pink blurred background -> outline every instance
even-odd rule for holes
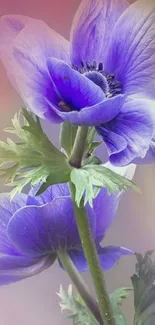
[[[61,282],[66,289],[70,282],[67,275],[55,264],[52,268],[35,277],[21,281],[21,282],[0,288],[0,324],[3,325],[55,325],[70,324],[72,323],[62,318],[58,304],[59,300],[55,293],[59,288]],[[105,240],[105,244],[115,244],[129,247],[139,252],[143,252],[147,250],[155,247],[155,224],[154,217],[155,201],[154,197],[155,189],[155,166],[139,167],[138,166],[134,181],[138,184],[142,191],[141,195],[131,191],[125,194],[118,211],[116,219]],[[21,14],[44,20],[54,29],[69,39],[69,32],[73,16],[81,0],[46,0],[42,1],[32,0],[23,1],[15,0],[0,0],[0,16],[7,14]],[[11,125],[11,119],[19,108],[20,104],[20,100],[7,79],[4,69],[0,64],[0,139],[5,139],[5,134],[2,129]],[[134,257],[123,258],[116,268],[106,274],[106,278],[109,290],[109,292],[120,286],[130,286],[130,277],[134,270],[134,265],[135,261]],[[122,307],[128,317],[128,324],[132,324],[132,311],[133,309],[131,296]],[[45,124],[49,135],[50,133],[56,144],[58,144],[58,127],[51,124]],[[92,290],[91,280],[88,273],[83,275]],[[6,190],[1,182],[1,191]]]

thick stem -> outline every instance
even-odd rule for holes
[[[101,314],[105,325],[116,325],[115,319],[112,307],[107,290],[103,272],[101,268],[99,259],[96,247],[90,227],[88,217],[85,209],[83,205],[78,207],[75,202],[75,189],[74,185],[70,182],[70,190],[74,207],[75,216],[78,229],[84,253],[88,263],[90,272],[93,280],[100,309]],[[74,157],[74,166],[81,167],[81,161],[83,154],[85,145],[84,140],[85,142],[87,136],[85,127],[78,127],[78,134],[75,140],[72,156],[70,157]],[[82,143],[78,142],[82,139]],[[80,159],[79,158],[79,150],[80,152]],[[81,149],[82,144],[83,153]],[[84,134],[86,136],[81,136]],[[80,150],[79,149],[80,146]]]
[[[76,168],[80,168],[81,166],[82,157],[84,152],[85,147],[85,143],[87,136],[88,131],[88,127],[86,126],[80,127],[79,125],[77,132],[74,144],[72,151],[71,156],[69,160],[70,165]]]
[[[99,323],[100,324],[102,325],[103,323],[99,308],[96,300],[90,295],[86,285],[83,279],[78,271],[74,265],[68,254],[64,251],[58,251],[57,254],[64,267],[71,279],[77,290],[84,301],[96,319]]]
[[[83,248],[89,267],[90,272],[92,277],[96,292],[100,309],[101,314],[105,325],[116,325],[115,318],[113,314],[113,311],[109,297],[106,287],[104,276],[103,272],[101,268],[99,259],[96,248],[91,231],[86,211],[84,207],[78,207],[75,202],[75,192],[74,185],[70,183],[70,188],[72,196],[74,206],[74,210],[76,218],[76,221],[81,240],[81,241]]]

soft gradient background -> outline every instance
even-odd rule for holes
[[[55,293],[59,288],[61,282],[66,289],[70,282],[67,275],[55,264],[52,268],[37,276],[11,285],[0,288],[0,325],[53,325],[72,324],[64,320],[60,313],[58,305],[59,300]],[[142,193],[141,195],[131,191],[125,194],[119,208],[116,219],[105,240],[105,244],[115,244],[129,247],[139,252],[143,252],[151,248],[155,248],[155,222],[154,218],[155,202],[154,196],[155,190],[155,169],[153,165],[149,167],[139,167],[136,172],[135,181],[140,186]],[[0,0],[0,16],[6,14],[22,14],[37,18],[44,20],[53,28],[68,38],[72,19],[75,12],[81,0],[46,0],[42,1],[34,0],[21,1],[17,0]],[[8,81],[3,67],[0,64],[0,139],[4,139],[6,136],[2,129],[11,124],[11,119],[20,106],[20,100]],[[133,256],[127,258],[123,258],[116,268],[106,274],[106,278],[109,290],[109,292],[120,286],[130,286],[130,277],[134,270],[134,266],[135,260]],[[132,311],[133,309],[131,296],[123,306],[123,308],[128,318],[128,325],[132,324]],[[46,125],[48,133],[57,144],[58,128],[51,124]],[[83,274],[92,291],[91,281],[88,274]],[[4,191],[4,187],[1,181],[0,186],[0,191]],[[101,157],[103,152],[100,152]]]

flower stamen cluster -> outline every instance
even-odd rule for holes
[[[105,70],[104,69],[103,63],[101,61],[99,64],[94,60],[92,63],[87,61],[85,61],[87,62],[81,61],[81,66],[79,67],[73,64],[72,67],[75,70],[85,75],[88,79],[92,80],[95,84],[101,88],[105,94],[107,98],[110,98],[115,96],[121,93],[121,84],[119,81],[115,80],[115,74],[113,73],[109,73]]]

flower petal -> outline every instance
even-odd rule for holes
[[[79,111],[75,111],[67,112],[59,111],[58,108],[51,105],[52,110],[57,114],[64,120],[68,121],[73,124],[82,125],[96,126],[102,124],[102,123],[106,123],[115,118],[120,111],[123,105],[126,96],[124,95],[118,95],[118,96],[105,100],[93,106],[87,107],[84,108]],[[49,104],[50,106],[50,102],[48,102]]]
[[[72,260],[74,264],[78,270],[80,272],[84,272],[88,271],[88,265],[84,254],[82,250],[82,249],[77,250],[73,249],[75,250],[71,250],[68,252],[70,257]]]
[[[17,89],[17,87],[12,70],[9,57],[10,55],[10,48],[11,44],[15,38],[16,38],[19,33],[26,25],[31,23],[35,21],[36,20],[29,17],[28,17],[20,15],[11,15],[7,16],[3,16],[0,20],[0,58],[2,61],[8,73],[8,76],[11,82],[16,89]]]
[[[111,246],[102,247],[98,245],[97,244],[97,248],[100,262],[102,267],[104,271],[106,271],[114,267],[120,258],[124,255],[132,255],[135,253],[131,250],[123,247]],[[72,250],[68,252],[74,264],[78,270],[80,272],[84,272],[88,271],[89,268],[84,254],[82,250]],[[60,265],[62,267],[61,262]]]
[[[127,146],[127,142],[123,137],[116,133],[111,130],[111,127],[109,130],[103,125],[99,125],[101,126],[97,126],[96,129],[97,133],[104,139],[105,144],[106,144],[110,155],[113,154],[118,154],[118,153],[123,151]]]
[[[52,256],[46,256],[40,259],[23,257],[19,256],[1,256],[0,259],[0,285],[4,285],[15,282],[19,281],[25,278],[30,277],[39,273],[46,269],[52,265],[55,259],[55,256],[50,255]]]
[[[13,72],[18,89],[21,96],[25,103],[30,109],[34,113],[40,117],[50,119],[56,123],[61,122],[61,119],[53,112],[45,99],[46,97],[52,103],[57,103],[59,97],[48,73],[47,64],[47,57],[56,57],[60,59],[63,59],[69,62],[68,55],[68,42],[62,37],[51,29],[43,22],[38,21],[33,24],[29,24],[21,31],[12,44],[12,51],[10,54],[10,61],[12,65]]]
[[[99,63],[100,62],[104,62],[104,60],[112,30],[116,22],[122,13],[128,6],[127,0],[83,0],[80,6],[75,15],[72,26],[71,35],[71,59],[72,63],[78,66],[81,66],[81,61],[87,62],[91,62],[95,61]]]
[[[68,249],[75,248],[81,245],[79,236],[75,220],[73,208],[72,201],[70,197],[62,197],[60,198],[55,198],[51,203],[41,206],[28,206],[19,210],[15,213],[13,217],[10,221],[8,228],[8,235],[16,247],[24,254],[28,256],[41,256],[46,254],[50,254],[54,252],[58,249]],[[95,219],[93,210],[88,206],[87,210],[89,214],[90,225],[94,233],[94,226]]]
[[[139,157],[143,158],[148,150],[153,136],[155,132],[155,101],[147,99],[140,99],[128,97],[122,108],[120,114],[112,121],[96,129],[104,140],[109,150],[110,158],[111,163],[117,166],[121,166],[126,165],[134,161],[135,158]],[[115,134],[117,138],[121,140],[116,143],[114,137]]]
[[[117,209],[118,207],[119,201],[116,195],[114,194],[110,194],[108,193],[106,188],[102,188],[102,189],[98,195],[95,199],[93,203],[93,205],[96,217],[96,242],[100,243],[99,242],[104,238],[106,232],[112,223],[116,214]]]
[[[50,58],[48,61],[48,67],[50,75],[60,94],[65,103],[70,106],[71,109],[75,110],[79,110],[87,106],[91,106],[96,104],[102,101],[106,97],[100,87],[95,84],[90,80],[86,77],[68,66],[65,62],[58,60],[54,58]]]
[[[132,250],[122,247],[113,246],[109,246],[103,247],[99,246],[98,248],[98,252],[101,265],[104,271],[108,270],[114,267],[119,260],[123,255],[131,255],[135,254]]]
[[[151,141],[150,146],[144,158],[136,158],[134,161],[135,164],[139,164],[142,165],[147,164],[151,164],[155,163],[155,137],[153,137],[153,139]]]
[[[26,204],[26,202],[27,196],[23,194],[18,195],[11,201],[9,193],[4,193],[6,194],[0,194],[0,254],[4,253],[5,254],[11,254],[20,255],[20,252],[15,248],[13,244],[10,240],[7,235],[7,227],[10,220],[15,212],[19,209]]]
[[[123,92],[126,92],[130,94],[140,92],[151,98],[155,98],[155,31],[155,0],[139,0],[130,6],[122,15],[115,26],[113,32],[109,52],[108,50],[107,61],[105,67],[108,71],[116,74],[116,79],[122,83]]]
[[[24,55],[24,53],[16,49],[14,52],[14,58],[12,59],[12,63],[14,66],[14,74],[19,93],[23,100],[26,106],[36,115],[43,119],[49,120],[55,123],[59,123],[63,120],[51,109],[51,105],[48,104],[48,102],[53,103],[53,102],[57,103],[59,101],[59,97],[56,91],[52,81],[48,75],[48,74],[44,72],[36,65],[34,61],[31,61],[30,57]],[[48,99],[47,102],[46,98]]]
[[[3,53],[8,54],[8,50],[12,42],[17,36],[22,29],[28,24],[30,24],[36,21],[35,19],[26,16],[18,15],[10,15],[6,16],[3,16],[0,20],[0,51],[1,55]]]
[[[22,31],[18,36],[15,41],[14,46],[21,50],[26,55],[30,56],[31,58],[42,70],[47,71],[47,58],[52,57],[62,60],[70,64],[69,53],[69,42],[64,38],[52,29],[45,23],[43,21],[35,20],[34,23],[28,24]]]
[[[44,205],[44,204],[52,202],[54,198],[58,198],[64,196],[70,196],[70,193],[69,188],[67,183],[62,183],[64,184],[56,184],[51,186],[40,195],[39,196],[35,196],[41,185],[41,184],[36,185],[36,186],[31,189],[28,195],[27,205]]]

